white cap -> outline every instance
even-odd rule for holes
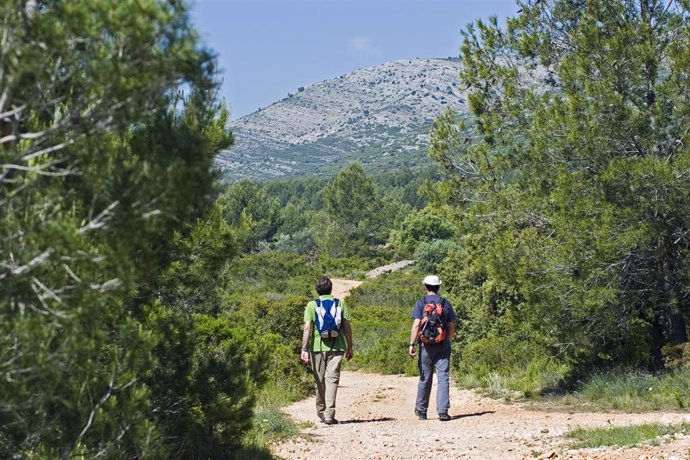
[[[422,282],[423,285],[435,286],[439,286],[442,284],[441,281],[438,276],[432,275],[427,275]]]

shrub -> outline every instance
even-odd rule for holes
[[[280,295],[290,294],[299,295],[313,295],[313,285],[320,274],[317,267],[309,263],[306,258],[295,254],[276,252],[263,252],[250,254],[234,261],[225,268],[226,272],[221,275],[221,279],[227,279],[228,283],[225,288],[230,306],[234,303],[231,299],[238,296],[246,296],[246,293],[274,293]]]
[[[406,254],[412,254],[419,243],[450,238],[454,233],[452,225],[445,219],[427,210],[422,211],[409,214],[400,226],[400,250]]]
[[[459,374],[459,380],[462,386],[475,386],[478,382],[481,387],[488,389],[496,396],[505,396],[512,392],[517,391],[525,395],[540,394],[561,387],[569,371],[568,366],[552,358],[534,340],[522,339],[510,336],[490,337],[477,340],[464,347],[457,356],[455,365]]]
[[[159,342],[155,351],[161,365],[155,367],[147,380],[151,388],[154,407],[160,415],[160,423],[167,438],[177,446],[175,454],[186,458],[218,457],[239,447],[243,435],[250,427],[256,387],[264,381],[266,365],[263,359],[271,350],[267,343],[252,340],[248,333],[228,317],[213,318],[207,315],[185,315],[164,312],[154,320],[158,328]]]
[[[459,248],[459,244],[446,240],[433,240],[435,241],[423,242],[418,244],[414,253],[414,258],[417,265],[417,270],[426,273],[439,273],[439,267],[450,252]]]
[[[353,340],[355,344],[355,355],[349,366],[353,368],[390,374],[399,374],[416,375],[417,371],[416,361],[407,354],[411,324],[410,309],[402,307],[359,307],[352,310],[351,314],[352,318]]]
[[[414,304],[423,295],[423,289],[420,283],[422,278],[418,273],[407,271],[399,271],[394,273],[389,274],[373,279],[369,279],[357,288],[352,291],[347,301],[349,306],[354,307],[367,307],[371,306],[400,307],[406,308],[408,313],[408,319],[411,314]]]
[[[316,263],[316,270],[323,274],[331,277],[335,277],[353,279],[364,279],[366,273],[385,261],[380,258],[376,257],[365,258],[361,257],[338,257],[320,256]]]
[[[687,367],[690,363],[690,343],[682,343],[684,344],[668,345],[662,348],[662,352],[664,363],[666,369],[677,369],[683,367]]]

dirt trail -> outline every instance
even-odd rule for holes
[[[352,372],[343,372],[338,393],[337,425],[329,426],[319,423],[316,417],[313,398],[298,402],[284,409],[296,422],[312,422],[301,435],[273,446],[273,452],[278,458],[292,459],[344,458],[349,459],[417,459],[421,458],[470,459],[588,459],[597,460],[620,459],[632,460],[651,459],[686,459],[690,448],[690,436],[679,436],[659,446],[572,450],[563,434],[575,427],[604,427],[656,422],[674,424],[690,421],[690,414],[674,413],[629,414],[548,412],[530,409],[526,404],[508,404],[482,397],[471,391],[451,389],[451,422],[435,420],[434,387],[428,421],[421,421],[413,414],[417,382],[416,377],[390,376]]]
[[[343,299],[348,295],[351,290],[361,285],[362,281],[351,280],[341,279],[337,279],[333,278],[331,280],[333,284],[332,295],[337,298]]]
[[[451,422],[442,422],[436,419],[435,400],[436,384],[433,388],[428,420],[420,422],[414,414],[414,404],[418,379],[413,377],[347,372],[342,373],[338,392],[336,417],[341,424],[328,426],[317,421],[314,397],[289,405],[285,410],[297,423],[310,422],[300,435],[272,446],[273,454],[282,459],[344,458],[349,459],[413,459],[426,458],[463,459],[573,459],[610,460],[687,459],[690,452],[690,434],[666,438],[661,445],[624,448],[570,449],[565,433],[576,427],[603,427],[650,423],[676,424],[690,421],[690,414],[667,412],[636,414],[602,413],[575,413],[539,410],[522,403],[510,404],[479,396],[474,392],[451,387]],[[333,279],[335,295],[342,298],[362,282],[350,280]]]

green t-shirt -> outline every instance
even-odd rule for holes
[[[333,351],[345,351],[347,347],[344,331],[342,324],[338,337],[333,340],[322,340],[314,324],[315,317],[316,303],[315,301],[310,301],[305,308],[304,317],[304,323],[312,321],[312,338],[313,344],[312,349],[314,352]],[[350,315],[349,310],[342,299],[339,300],[339,305],[342,309],[342,318],[350,322]],[[335,298],[330,295],[323,295],[318,298],[321,300],[331,300]]]

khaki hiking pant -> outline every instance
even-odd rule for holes
[[[317,416],[322,420],[331,420],[335,418],[336,400],[337,391],[339,383],[341,366],[344,352],[340,351],[327,351],[323,352],[311,352],[312,371],[316,387],[316,404]]]

